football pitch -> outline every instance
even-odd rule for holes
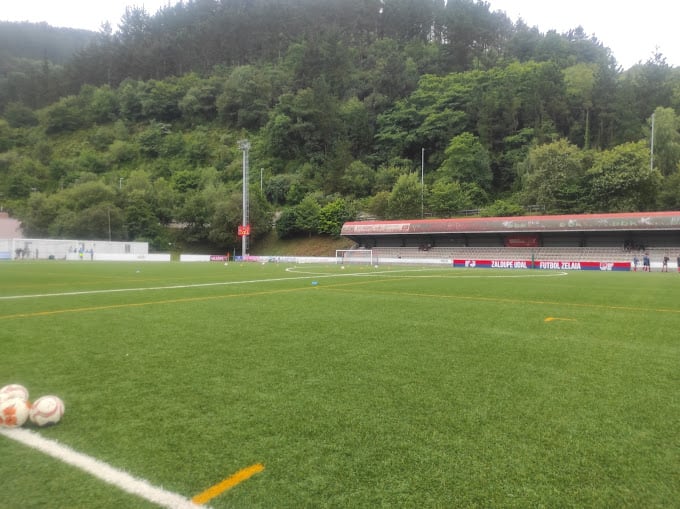
[[[406,267],[215,263],[177,264],[44,261],[0,263],[0,386],[17,382],[29,388],[32,400],[47,393],[61,396],[67,409],[62,422],[49,428],[28,427],[27,433],[93,459],[162,490],[214,508],[423,507],[678,507],[680,498],[680,273],[576,272]],[[0,508],[152,508],[158,504],[4,434],[0,434]]]

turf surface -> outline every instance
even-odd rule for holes
[[[52,392],[66,401],[64,421],[38,433],[190,499],[244,467],[261,463],[266,469],[209,501],[210,507],[675,507],[680,497],[680,274],[619,273],[420,268],[253,264],[105,263],[44,261],[0,263],[0,384],[23,383],[34,398]],[[110,508],[154,506],[0,435],[0,507]]]

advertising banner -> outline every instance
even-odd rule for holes
[[[587,270],[610,271],[631,271],[630,262],[606,262],[584,261],[544,261],[536,260],[532,262],[531,260],[482,260],[460,259],[453,259],[453,268],[489,268],[522,269],[557,270]]]

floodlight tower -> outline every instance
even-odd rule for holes
[[[238,143],[239,147],[243,152],[243,212],[242,225],[244,229],[248,229],[249,223],[249,203],[248,199],[249,189],[248,185],[249,177],[249,150],[251,146],[249,140],[240,140]],[[244,233],[241,237],[242,239],[242,256],[244,259],[247,255],[248,249],[248,244],[249,230],[248,233]]]

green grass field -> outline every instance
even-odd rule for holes
[[[525,271],[437,268],[298,266],[268,264],[91,263],[87,262],[0,262],[0,386],[18,382],[29,388],[32,397],[57,393],[67,404],[63,422],[37,433],[189,499],[244,468],[261,463],[265,469],[207,502],[212,508],[391,507],[431,508],[488,507],[680,507],[680,274]],[[156,506],[6,437],[0,435],[0,508],[145,508]]]

